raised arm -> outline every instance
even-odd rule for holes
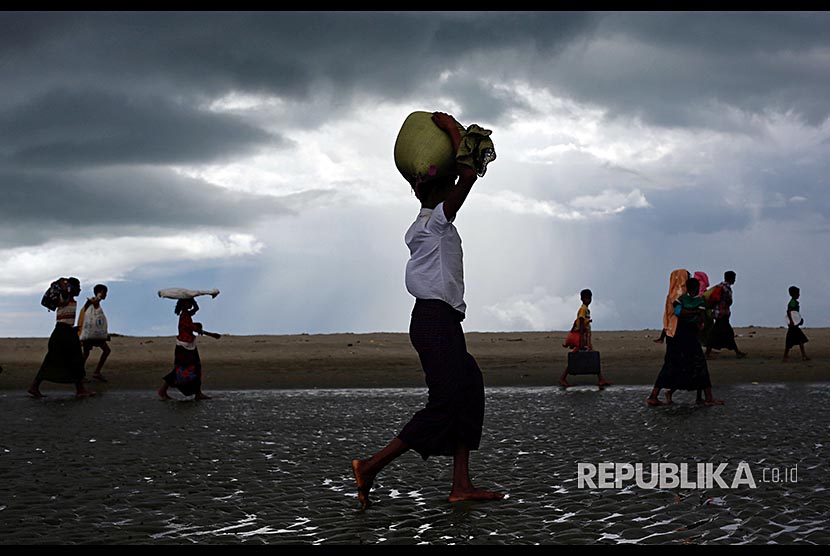
[[[471,168],[462,164],[457,164],[457,169],[459,177],[458,181],[443,204],[445,215],[448,221],[453,219],[463,204],[472,187],[477,179],[477,173]],[[453,157],[457,153],[461,140],[461,136],[458,128],[459,125],[452,115],[441,112],[434,112],[432,118],[437,126],[443,130],[449,135],[453,145]]]

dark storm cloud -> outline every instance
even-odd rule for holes
[[[312,93],[315,86],[328,85],[344,96],[360,90],[399,98],[434,79],[438,71],[461,66],[474,54],[516,47],[549,50],[565,44],[596,20],[596,16],[578,13],[406,13],[376,12],[155,13],[7,13],[0,16],[0,54],[4,59],[3,73],[33,92],[58,82],[66,84],[94,82],[115,89],[129,87],[140,94],[145,87],[197,96],[215,96],[234,90],[268,93],[298,99]],[[20,90],[2,93],[6,100],[20,94]]]
[[[830,38],[826,31],[830,18],[828,13],[729,13],[723,12],[701,13],[637,13],[607,14],[596,29],[593,41],[608,41],[605,48],[573,52],[556,65],[559,75],[557,82],[577,97],[612,108],[612,113],[637,114],[647,121],[668,126],[717,128],[725,122],[709,115],[723,104],[748,113],[765,115],[770,110],[796,113],[811,125],[818,125],[828,117],[830,109],[825,101],[830,91],[830,67],[827,56]]]
[[[134,169],[101,170],[93,172],[59,173],[7,171],[0,169],[0,181],[5,195],[0,206],[0,229],[4,230],[1,247],[37,244],[70,231],[73,237],[90,233],[106,236],[115,230],[142,236],[152,230],[192,230],[209,227],[241,229],[263,218],[295,214],[295,209],[329,193],[321,191],[312,191],[280,197],[234,192],[202,181],[160,170]]]
[[[162,98],[140,97],[135,98],[92,91],[54,91],[0,114],[0,136],[12,139],[0,146],[0,155],[10,163],[28,167],[37,166],[89,166],[123,164],[186,164],[224,160],[267,144],[273,148],[286,144],[284,140],[225,115],[210,113]]]
[[[215,98],[231,91],[271,94],[299,103],[320,93],[335,99],[330,114],[334,119],[354,97],[376,97],[388,100],[416,98],[433,88],[440,72],[464,70],[462,78],[473,82],[478,75],[500,80],[522,79],[612,109],[612,115],[638,115],[651,122],[672,126],[706,126],[721,121],[704,115],[720,102],[757,114],[769,108],[794,111],[813,124],[827,118],[830,71],[820,53],[830,45],[826,30],[830,15],[822,13],[714,13],[446,12],[224,12],[48,13],[7,13],[0,15],[0,51],[3,77],[17,86],[0,92],[0,101],[17,106],[27,95],[44,93],[57,86],[89,90],[91,82],[110,91],[176,96],[187,100]],[[457,101],[476,114],[479,101],[492,102],[493,95],[469,85],[457,85]],[[504,113],[509,104],[498,104],[497,113]]]
[[[131,186],[107,189],[113,222],[192,221],[200,214],[214,212],[216,222],[237,225],[246,206],[258,216],[275,201],[233,200],[229,213],[219,210],[231,194],[200,182],[186,186],[170,172],[155,173],[147,186],[145,166],[221,162],[265,148],[290,147],[289,137],[261,130],[255,113],[237,116],[205,110],[205,105],[229,93],[274,95],[288,103],[288,109],[268,122],[270,129],[305,125],[322,126],[349,115],[353,100],[412,101],[444,93],[461,106],[467,121],[495,123],[516,108],[527,110],[527,101],[495,86],[518,79],[608,109],[610,118],[637,116],[655,125],[735,130],[743,124],[722,116],[727,108],[748,116],[788,110],[812,125],[828,117],[830,90],[830,35],[825,32],[830,15],[823,13],[749,13],[411,12],[0,12],[0,163],[4,173],[0,188],[16,199],[22,183],[40,179],[29,205],[4,203],[1,216],[18,222],[50,220],[37,207],[49,206],[51,195],[68,192],[85,199],[99,189],[86,182],[93,168],[122,166],[114,180]],[[156,206],[141,190],[158,192],[191,190],[206,193],[192,213],[178,205]],[[716,208],[710,224],[721,223],[728,228],[746,223],[745,211]],[[64,177],[42,172],[47,168],[72,170]],[[677,205],[666,192],[665,205],[671,215]],[[680,195],[680,200],[699,210],[707,209]],[[649,201],[662,207],[660,195],[648,194]],[[440,83],[443,71],[458,77]],[[700,226],[700,220],[689,216],[688,226]]]

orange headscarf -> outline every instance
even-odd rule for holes
[[[690,275],[689,271],[682,269],[676,269],[671,272],[670,279],[670,287],[666,299],[663,320],[663,327],[668,337],[673,337],[675,333],[677,325],[677,318],[674,312],[673,302],[687,292],[685,283],[688,279]]]

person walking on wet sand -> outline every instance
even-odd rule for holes
[[[664,306],[663,324],[660,336],[653,341],[656,343],[663,343],[667,337],[673,336],[676,326],[676,317],[674,314],[673,302],[686,292],[685,287],[685,283],[691,276],[688,270],[684,269],[675,269],[670,274],[670,283]]]
[[[364,509],[370,506],[370,492],[376,475],[394,460],[412,448],[425,460],[431,456],[454,456],[453,481],[448,501],[503,499],[503,494],[474,487],[469,474],[470,451],[479,449],[485,406],[483,376],[473,356],[468,353],[461,322],[465,317],[464,287],[461,240],[453,222],[477,178],[476,171],[459,163],[456,175],[432,178],[424,182],[409,182],[422,207],[415,221],[406,232],[405,239],[410,251],[410,258],[406,266],[406,287],[416,299],[409,328],[410,339],[420,358],[429,392],[427,405],[417,412],[388,445],[367,459],[353,459],[351,463],[356,483],[359,502]],[[437,112],[431,116],[436,125],[451,136],[454,153],[457,153],[461,138],[457,122],[448,114]]]
[[[56,324],[48,343],[48,351],[36,376],[27,391],[33,398],[41,398],[46,396],[40,391],[40,384],[44,381],[68,384],[74,384],[76,388],[76,397],[80,398],[92,396],[96,393],[86,389],[84,385],[84,361],[80,342],[75,325],[77,303],[75,297],[81,293],[80,281],[75,277],[59,280],[59,294],[57,299],[56,318]]]
[[[689,278],[685,284],[686,292],[673,303],[674,313],[677,317],[675,334],[666,338],[666,352],[664,363],[647,400],[649,406],[665,405],[658,398],[659,390],[666,389],[666,403],[673,404],[672,395],[677,389],[698,391],[698,402],[707,405],[722,405],[724,401],[714,399],[706,360],[699,339],[698,333],[703,324],[704,313],[706,309],[704,300],[699,294],[700,282],[695,278]],[[704,400],[700,395],[701,391],[705,396]]]
[[[809,361],[810,359],[806,354],[804,344],[809,341],[800,327],[803,323],[803,319],[800,315],[800,305],[798,300],[800,296],[800,290],[797,286],[792,286],[788,289],[791,299],[788,304],[786,313],[787,317],[788,330],[785,340],[785,350],[783,358],[783,362],[789,362],[789,352],[794,346],[798,345],[802,356],[802,360]]]
[[[591,328],[592,319],[589,307],[592,301],[592,291],[589,289],[583,289],[580,293],[580,297],[582,304],[578,310],[576,319],[571,330],[562,346],[568,348],[573,348],[573,351],[593,351]],[[566,389],[572,385],[566,381],[570,369],[566,366],[565,370],[559,380],[559,385]],[[598,375],[598,386],[601,388],[612,384],[605,379],[600,371]]]
[[[724,274],[724,281],[718,285],[710,295],[710,300],[713,304],[712,315],[714,322],[706,342],[706,357],[710,359],[712,350],[728,349],[734,351],[738,359],[748,356],[739,349],[736,343],[734,330],[730,323],[731,307],[733,300],[732,287],[736,279],[736,272],[727,270]]]
[[[84,363],[86,363],[93,348],[98,347],[102,352],[92,376],[96,380],[103,382],[109,382],[102,374],[102,369],[110,354],[111,350],[108,344],[109,336],[104,315],[100,303],[107,298],[108,288],[102,284],[96,284],[93,289],[94,297],[88,298],[78,316]],[[96,318],[96,316],[103,321],[100,326],[85,326],[87,318]],[[91,306],[93,310],[88,317],[87,311]],[[95,337],[88,337],[94,333]]]
[[[222,338],[220,334],[205,331],[201,323],[193,322],[192,317],[200,309],[194,298],[178,299],[174,312],[179,315],[178,334],[176,343],[173,370],[163,377],[164,383],[157,393],[163,399],[168,400],[172,399],[167,393],[169,386],[175,386],[186,396],[194,395],[197,401],[211,398],[202,392],[202,371],[200,359],[196,343],[196,334],[206,335],[216,339]]]

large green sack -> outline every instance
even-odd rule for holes
[[[417,111],[410,114],[404,122],[395,143],[394,156],[396,166],[405,179],[412,184],[423,182],[434,178],[457,174],[456,164],[460,163],[472,167],[480,177],[486,172],[487,164],[496,158],[494,146],[490,137],[491,131],[482,128],[475,124],[465,128],[459,124],[459,130],[462,139],[455,157],[453,157],[453,146],[449,135],[433,122],[431,112]]]

